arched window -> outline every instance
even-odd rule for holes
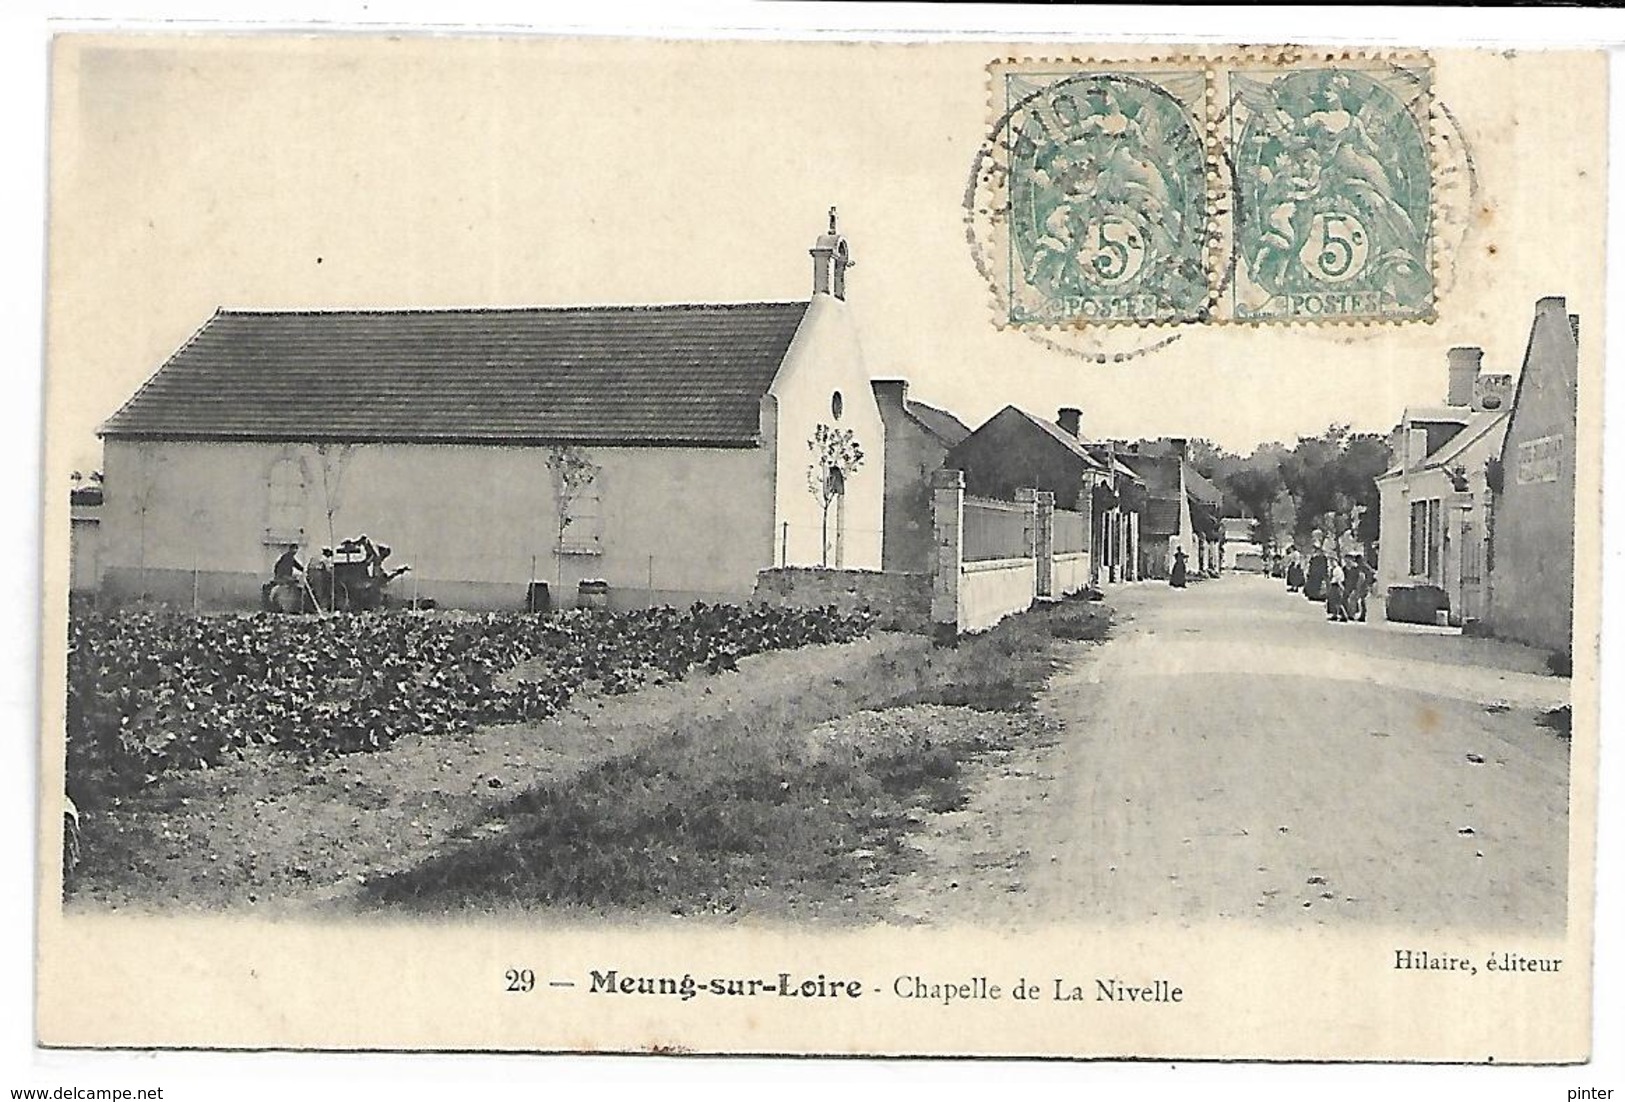
[[[267,542],[300,542],[303,534],[303,525],[306,513],[306,480],[302,465],[296,458],[280,458],[272,464],[268,476],[268,509]]]

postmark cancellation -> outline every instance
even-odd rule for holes
[[[1177,56],[1140,62],[1001,61],[991,65],[993,126],[973,172],[968,211],[971,242],[994,297],[1001,326],[1077,327],[1121,324],[1391,322],[1432,319],[1435,292],[1434,171],[1430,140],[1431,61],[1425,56],[1281,55]]]

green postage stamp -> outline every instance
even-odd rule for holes
[[[1132,62],[1003,61],[992,66],[995,124],[974,171],[968,201],[972,244],[996,298],[1000,324],[1014,326],[1170,325],[1207,322],[1294,323],[1333,321],[1375,323],[1430,319],[1434,308],[1430,62],[1418,54],[1401,59],[1287,54],[1273,57],[1181,57]]]
[[[1010,74],[1005,86],[1010,165],[1009,318],[1014,323],[1070,320],[1180,322],[1202,320],[1209,309],[1207,162],[1203,112],[1206,88],[1203,72],[1063,72]]]
[[[1433,276],[1430,263],[1431,187],[1427,109],[1429,69],[1386,62],[1347,63],[1285,69],[1227,70],[1225,137],[1234,181],[1233,228],[1235,276],[1228,295],[1235,320],[1405,320],[1432,316]]]

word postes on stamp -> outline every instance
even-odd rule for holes
[[[1206,84],[1202,71],[1049,71],[1025,69],[1003,73],[1004,125],[999,148],[1006,170],[1003,247],[993,267],[1010,324],[1097,322],[1185,322],[1206,318],[1213,300],[1207,261],[1209,225],[1206,130],[1203,119]]]
[[[1233,250],[1236,269],[1229,296],[1230,315],[1236,320],[1408,320],[1433,315],[1431,176],[1428,135],[1428,69],[1382,62],[1361,67],[1351,64],[1227,71],[1227,156],[1233,171]]]

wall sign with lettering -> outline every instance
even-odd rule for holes
[[[1522,484],[1557,482],[1561,471],[1561,462],[1564,436],[1554,435],[1534,439],[1521,443],[1518,448],[1517,483]]]

